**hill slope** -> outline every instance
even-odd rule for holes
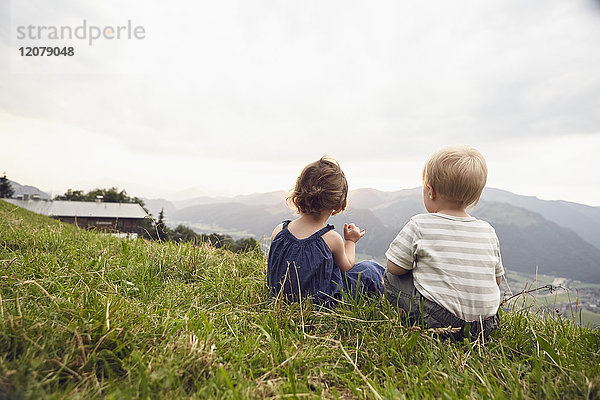
[[[538,213],[546,219],[553,222],[562,227],[569,228],[591,244],[600,250],[600,207],[594,207],[565,201],[555,200],[554,201],[542,200],[532,196],[523,196],[499,189],[489,188],[485,188],[483,195],[483,200],[490,201],[508,203],[514,206]]]
[[[223,203],[199,205],[189,207],[176,211],[172,214],[171,219],[181,223],[187,224],[204,233],[218,232],[227,233],[245,233],[260,238],[271,233],[274,227],[284,219],[288,219],[293,217],[293,212],[282,205],[272,207],[268,206],[252,205],[230,202],[232,203]]]
[[[121,239],[86,231],[34,214],[0,201],[0,263],[3,271],[0,281],[0,398],[255,398],[278,397],[337,398],[436,398],[509,397],[518,394],[524,398],[541,397],[594,398],[600,395],[600,367],[597,362],[600,330],[579,327],[570,321],[516,310],[503,313],[502,328],[485,343],[451,343],[439,340],[430,332],[404,326],[402,318],[383,298],[365,299],[354,305],[350,299],[333,310],[317,309],[309,304],[285,304],[270,297],[265,285],[264,259],[259,253],[239,255],[202,246]]]
[[[600,283],[600,250],[583,240],[571,230],[560,226],[543,218],[540,214],[504,203],[483,202],[473,211],[473,215],[489,222],[495,229],[500,241],[503,263],[509,268],[519,272],[534,273],[539,265],[539,270],[545,274],[567,277],[585,282]]]

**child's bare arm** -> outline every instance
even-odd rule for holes
[[[283,226],[283,224],[278,224],[274,229],[271,236],[271,241],[273,241],[276,235],[282,230]]]
[[[399,266],[388,259],[387,262],[387,268],[390,273],[394,275],[403,275],[411,271]]]
[[[331,231],[323,236],[324,239],[332,251],[335,263],[342,271],[347,272],[354,266],[355,258],[355,243],[364,236],[365,231],[360,229],[353,224],[348,225],[344,224],[344,240],[337,232]]]
[[[502,281],[502,276],[498,276],[497,278],[496,276],[496,281],[497,285],[500,285]]]
[[[348,259],[352,266],[354,265],[355,261],[355,246],[356,242],[362,238],[365,234],[365,229],[361,230],[353,224],[344,224],[344,251]]]

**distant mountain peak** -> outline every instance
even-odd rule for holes
[[[9,181],[14,191],[13,198],[17,198],[22,195],[23,197],[28,196],[30,197],[35,195],[40,197],[40,199],[49,200],[51,196],[47,193],[43,191],[36,187],[29,185],[23,185],[9,179]]]

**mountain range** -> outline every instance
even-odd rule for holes
[[[486,188],[478,205],[468,211],[474,216],[487,221],[495,228],[500,241],[505,269],[532,274],[538,269],[540,273],[565,277],[591,283],[600,283],[600,208],[564,201],[549,201],[492,188]],[[169,225],[185,224],[197,231],[206,233],[217,232],[230,234],[235,237],[252,236],[257,238],[268,237],[275,225],[286,219],[294,219],[294,213],[284,205],[287,192],[278,191],[266,193],[224,198],[201,197],[173,203],[163,199],[145,199],[147,206],[155,216],[163,208]],[[413,215],[425,212],[422,202],[421,187],[390,192],[386,192],[373,189],[359,189],[351,191],[349,206],[345,212],[329,219],[339,232],[345,222],[352,222],[367,230],[367,235],[357,243],[357,252],[361,258],[373,258],[383,261],[389,244]]]
[[[39,196],[40,199],[46,200],[50,200],[50,195],[47,193],[41,190],[36,187],[28,185],[22,185],[16,182],[9,179],[9,183],[10,183],[13,190],[14,190],[13,197],[26,196],[32,197],[33,196]]]
[[[531,196],[525,196],[494,188],[486,188],[479,203],[469,213],[490,223],[495,229],[499,238],[505,269],[528,274],[540,273],[593,283],[600,283],[600,208],[566,201],[550,201]],[[164,199],[143,199],[150,212],[156,217],[163,208],[168,226],[187,225],[200,233],[224,233],[236,237],[252,236],[258,239],[269,236],[275,226],[283,220],[295,218],[293,211],[286,207],[285,202],[288,192],[276,191],[231,197],[199,197],[174,202]],[[374,258],[383,262],[388,245],[413,215],[424,212],[420,187],[389,192],[366,188],[351,191],[349,195],[349,206],[347,210],[329,220],[340,233],[345,222],[352,222],[367,230],[367,235],[357,243],[357,252],[360,258]],[[43,200],[49,198],[48,194],[34,187],[11,181],[16,195],[39,195]]]

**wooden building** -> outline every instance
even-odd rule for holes
[[[3,199],[12,204],[26,209],[35,213],[45,215],[58,220],[76,225],[85,229],[95,229],[107,232],[117,232],[142,234],[142,223],[147,214],[139,204],[135,203],[86,202],[74,201],[53,201],[37,200]]]

